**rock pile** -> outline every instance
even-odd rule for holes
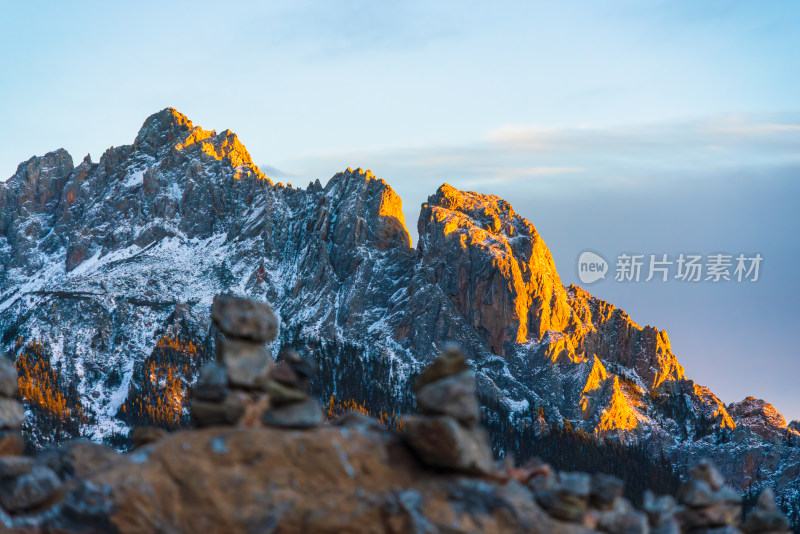
[[[415,384],[416,401],[422,415],[408,415],[404,419],[407,443],[425,465],[442,469],[474,474],[492,475],[496,470],[487,434],[477,425],[481,411],[476,398],[476,382],[464,356],[458,347],[452,345],[447,347],[433,363],[421,373]]]
[[[315,399],[308,398],[306,390],[311,380],[317,371],[316,365],[309,361],[302,359],[295,350],[287,350],[281,353],[281,361],[273,367],[268,384],[269,409],[264,412],[261,418],[262,423],[268,426],[295,428],[309,428],[323,424],[323,414],[319,402]]]
[[[648,523],[646,515],[636,510],[630,502],[622,497],[624,486],[623,481],[611,475],[601,474],[591,475],[579,472],[567,473],[554,473],[547,465],[533,461],[519,472],[524,473],[522,478],[533,494],[536,501],[550,516],[557,520],[582,525],[593,530],[614,534],[635,534],[648,532]]]
[[[217,361],[206,364],[201,370],[195,389],[195,399],[191,412],[192,421],[199,427],[241,424],[252,426],[267,406],[266,394],[272,357],[265,343],[273,340],[277,332],[277,319],[268,305],[253,300],[227,295],[217,295],[214,300],[212,308],[212,321],[224,336],[217,343]]]
[[[772,533],[779,534],[789,533],[789,523],[785,515],[776,507],[774,491],[767,487],[761,494],[759,498],[755,509],[746,520],[742,526],[742,531],[747,534],[763,534]]]
[[[693,478],[682,485],[677,495],[678,501],[683,507],[676,512],[676,518],[684,531],[703,533],[708,532],[720,533],[739,532],[736,527],[741,516],[741,496],[726,484],[722,475],[711,462],[704,460],[691,470]]]
[[[24,407],[14,399],[18,386],[16,369],[13,363],[4,357],[0,355],[0,456],[21,455],[24,450],[24,443],[21,433],[21,426],[24,419]]]
[[[24,456],[24,441],[21,434],[21,426],[24,419],[24,409],[21,403],[14,399],[18,386],[15,364],[0,355],[0,517],[4,513],[15,514],[45,506],[59,494],[62,484],[55,472],[45,465],[38,463],[32,458]]]

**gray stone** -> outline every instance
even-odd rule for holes
[[[376,419],[361,413],[360,412],[348,411],[339,416],[333,423],[333,425],[354,428],[361,428],[366,430],[382,432],[387,428]]]
[[[0,479],[15,478],[30,473],[36,462],[32,458],[19,456],[12,456],[10,457],[4,457],[0,458]]]
[[[212,401],[222,401],[227,395],[228,374],[226,369],[221,363],[211,361],[204,365],[201,369],[195,388],[195,398],[198,399]]]
[[[303,429],[315,427],[321,425],[324,421],[323,414],[319,402],[315,399],[308,399],[302,402],[293,403],[271,408],[262,414],[262,422],[268,426]]]
[[[0,396],[11,398],[16,394],[18,385],[16,369],[14,364],[8,359],[0,355]]]
[[[235,395],[229,395],[221,402],[214,402],[199,400],[195,400],[191,409],[191,418],[195,425],[199,427],[205,427],[219,425],[233,425],[237,423],[244,413],[245,409],[241,399]]]
[[[238,297],[230,295],[217,295],[214,299],[212,310],[212,321],[222,333],[231,338],[238,338],[263,343],[273,340],[277,332],[277,319],[268,305],[251,299]]]
[[[578,496],[582,498],[586,498],[590,495],[592,477],[589,474],[580,472],[561,472],[559,475],[560,493]]]
[[[766,487],[761,493],[757,501],[757,509],[764,511],[777,511],[778,509],[775,500],[775,496],[774,492],[772,488]]]
[[[13,430],[21,428],[25,413],[22,404],[13,399],[4,398],[0,398],[0,430],[4,430],[8,429]]]
[[[587,509],[587,502],[585,498],[581,498],[574,495],[562,494],[550,491],[540,491],[535,494],[536,501],[548,514],[557,519],[578,523],[583,522]]]
[[[700,507],[689,507],[679,510],[676,514],[676,518],[684,530],[693,531],[698,529],[723,527],[735,524],[741,514],[741,508],[742,507],[721,501],[711,505]]]
[[[615,476],[599,473],[592,476],[590,498],[592,505],[599,509],[606,509],[612,506],[615,501],[623,495],[624,487],[624,482]]]
[[[219,343],[217,348],[220,360],[227,368],[228,381],[231,386],[246,389],[263,389],[267,382],[271,361],[271,356],[268,350],[261,344],[234,339],[222,339]]]
[[[677,495],[679,503],[692,507],[702,507],[714,504],[716,500],[708,483],[702,480],[695,479],[687,482],[682,485]]]
[[[789,522],[785,515],[779,510],[775,502],[775,496],[772,488],[765,488],[759,497],[756,507],[751,513],[742,526],[742,530],[747,534],[772,533],[789,533]]]
[[[713,491],[718,491],[724,486],[725,480],[721,473],[711,461],[703,458],[696,466],[691,469],[691,473],[694,478],[700,480],[707,482]]]
[[[14,478],[6,478],[0,481],[0,505],[9,512],[21,512],[35,508],[54,498],[63,485],[54,471],[43,465],[34,465],[29,472]]]
[[[455,375],[462,372],[470,369],[468,365],[465,357],[461,351],[456,345],[448,344],[444,351],[420,374],[415,383],[415,391],[417,391],[426,385],[446,377]]]
[[[598,521],[598,529],[609,534],[649,534],[649,527],[647,519],[644,513],[635,510],[631,510],[621,513],[613,510],[602,513]]]
[[[281,352],[281,361],[291,368],[300,384],[305,387],[316,374],[318,371],[318,367],[315,362],[307,358],[303,358],[295,349],[286,349]]]
[[[477,424],[480,414],[480,409],[475,392],[477,387],[475,379],[471,371],[467,370],[454,375],[437,380],[426,385],[417,390],[416,395],[417,404],[423,414],[434,415],[449,415],[463,424],[470,426]]]
[[[273,406],[282,406],[290,404],[303,402],[308,398],[306,393],[304,390],[282,384],[276,381],[272,380],[267,383],[266,390],[269,397],[270,403]]]
[[[657,497],[649,490],[645,490],[643,508],[648,517],[649,524],[653,527],[663,527],[664,532],[672,532],[674,528],[678,528],[677,523],[673,517],[677,509],[677,505],[675,500],[672,496],[666,495]]]
[[[404,425],[408,444],[424,464],[433,467],[475,474],[494,474],[496,469],[487,435],[479,428],[466,429],[450,416],[405,416]]]

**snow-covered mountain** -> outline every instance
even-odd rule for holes
[[[59,150],[25,161],[0,188],[0,349],[18,364],[22,394],[29,409],[26,430],[36,445],[75,435],[114,442],[141,421],[176,427],[186,418],[187,390],[202,363],[212,356],[215,334],[208,320],[212,296],[228,291],[268,301],[282,318],[274,352],[288,343],[314,353],[322,366],[318,395],[365,404],[375,411],[400,412],[413,408],[407,381],[448,339],[459,342],[472,359],[488,418],[508,418],[512,428],[567,424],[607,439],[641,442],[688,465],[705,455],[715,457],[730,480],[744,490],[772,483],[785,501],[797,498],[800,487],[800,433],[768,404],[752,397],[726,408],[711,391],[686,378],[664,331],[636,324],[625,312],[575,286],[563,287],[548,248],[534,227],[499,197],[460,191],[445,184],[423,204],[418,223],[419,245],[412,249],[399,198],[385,182],[360,169],[336,173],[323,188],[319,180],[302,189],[275,184],[258,169],[234,133],[204,131],[170,107],[148,118],[132,144],[110,149],[94,164],[88,156],[76,167],[67,151]]]

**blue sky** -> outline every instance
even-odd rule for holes
[[[135,2],[0,2],[0,117],[4,133],[0,149],[0,179],[8,178],[23,159],[63,146],[78,160],[90,152],[95,159],[109,146],[130,143],[146,115],[172,105],[204,128],[236,131],[253,156],[277,180],[302,185],[315,178],[326,179],[346,166],[370,168],[400,192],[412,233],[420,203],[442,183],[505,197],[538,227],[553,252],[565,283],[576,282],[575,260],[588,247],[612,259],[622,250],[649,253],[762,253],[762,278],[755,284],[621,284],[606,280],[586,288],[628,311],[636,321],[666,329],[688,374],[730,402],[751,394],[774,403],[788,418],[800,418],[800,360],[794,335],[800,315],[793,301],[800,293],[797,273],[800,173],[800,4],[789,2],[375,2],[295,2],[285,5],[251,2]]]

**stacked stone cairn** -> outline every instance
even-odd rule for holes
[[[676,514],[676,518],[684,531],[703,533],[714,533],[741,532],[735,528],[741,516],[741,495],[725,484],[724,478],[715,466],[709,460],[703,460],[691,470],[693,478],[682,485],[677,495],[679,504],[683,506]]]
[[[207,363],[201,370],[195,389],[195,397],[190,416],[197,427],[243,424],[252,427],[257,416],[267,405],[266,394],[272,360],[272,356],[265,344],[275,338],[277,331],[277,319],[268,305],[250,299],[218,294],[214,299],[212,309],[212,322],[224,337],[218,338],[216,346],[216,361]]]
[[[760,495],[756,506],[742,526],[742,531],[747,534],[785,533],[789,533],[789,523],[787,517],[780,511],[776,505],[774,491],[770,488],[766,488]]]
[[[16,456],[24,453],[24,443],[21,433],[21,426],[24,419],[24,408],[15,398],[18,386],[16,369],[13,363],[5,357],[0,356],[0,457],[9,455]]]
[[[435,361],[421,373],[415,384],[416,403],[422,415],[409,415],[404,418],[405,435],[409,446],[424,464],[430,467],[473,474],[492,475],[497,473],[487,435],[478,425],[480,409],[476,396],[476,382],[468,363],[457,345],[448,345]]]
[[[321,425],[324,421],[323,413],[319,403],[316,399],[308,398],[307,389],[311,380],[318,370],[313,362],[303,359],[294,349],[286,349],[280,355],[280,361],[273,367],[268,384],[269,407],[263,414],[261,418],[262,423],[267,426],[291,428],[311,428]]]
[[[217,343],[217,359],[202,368],[195,389],[195,398],[191,414],[195,425],[199,427],[223,425],[259,426],[263,425],[290,428],[311,428],[324,423],[323,412],[317,400],[308,398],[307,387],[318,369],[314,363],[301,357],[295,350],[288,349],[281,352],[278,364],[273,365],[271,353],[264,345],[275,338],[277,331],[277,319],[268,305],[253,300],[227,295],[218,295],[214,300],[212,308],[212,321],[223,336]]]
[[[24,408],[14,397],[17,391],[17,376],[14,364],[0,355],[0,517],[4,512],[14,514],[45,506],[60,494],[62,483],[54,471],[45,465],[36,462],[34,458],[22,456],[24,452],[24,443],[21,433],[21,426],[24,419]]]

